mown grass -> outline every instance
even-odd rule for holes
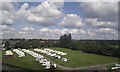
[[[5,51],[2,52],[3,60],[2,61],[7,64],[8,64],[18,67],[30,70],[42,70],[43,68],[43,66],[37,62],[36,63],[35,58],[28,54],[26,54],[26,56],[21,58],[20,59],[16,53],[14,53],[13,57],[5,58]]]
[[[67,55],[63,57],[66,57],[70,60],[67,62],[62,62],[61,60],[55,59],[54,61],[59,64],[64,66],[71,67],[78,67],[89,66],[103,64],[113,63],[117,63],[118,62],[118,58],[106,56],[93,54],[87,53],[85,53],[81,51],[77,51],[63,48],[51,48],[53,49],[65,52],[67,53]],[[52,59],[52,57],[48,57],[51,59]]]
[[[68,54],[65,56],[63,56],[69,59],[69,61],[67,62],[62,62],[61,59],[55,59],[53,60],[53,58],[44,54],[43,55],[50,59],[59,64],[63,66],[75,68],[80,67],[89,66],[96,65],[105,64],[112,63],[116,63],[118,62],[118,58],[106,56],[99,55],[87,53],[85,53],[81,51],[77,51],[63,48],[50,48],[52,49],[62,51],[62,52],[66,52]],[[17,54],[15,52],[13,56],[14,57],[8,58],[9,59],[4,58],[5,52],[4,50],[2,54],[3,58],[3,62],[5,63],[19,67],[28,69],[33,70],[39,70],[43,69],[43,66],[37,62],[36,63],[35,58],[28,54],[26,54],[26,56],[22,58],[19,58]],[[34,49],[29,49],[32,50]],[[40,54],[42,54],[41,52]]]
[[[2,51],[0,51],[0,60],[2,60]]]

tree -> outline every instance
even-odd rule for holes
[[[14,48],[23,48],[23,46],[22,42],[16,42],[14,46]]]
[[[5,47],[6,48],[10,48],[10,44],[8,40],[7,42],[6,40],[4,48]]]
[[[73,42],[71,42],[70,47],[70,49],[75,50],[80,50],[80,43],[77,41]]]
[[[62,35],[64,36],[60,36],[60,47],[67,48],[71,47],[70,46],[71,40],[72,42],[71,38],[71,34],[67,35],[67,34]]]

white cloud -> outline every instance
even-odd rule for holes
[[[95,27],[99,27],[108,28],[117,28],[117,23],[106,21],[98,21],[98,18],[93,18],[95,19],[91,18],[88,18],[84,20],[86,24],[89,24]]]
[[[19,31],[19,34],[27,34],[27,32],[23,31]]]
[[[23,28],[20,30],[30,31],[28,30],[33,30],[35,29],[29,26],[27,26]]]
[[[79,29],[65,29],[67,28],[61,29],[51,29],[47,28],[44,28],[40,29],[41,34],[43,31],[43,33],[54,34],[59,36],[65,34],[69,34],[70,33],[74,35],[75,34],[85,34],[87,32],[85,30]]]
[[[2,37],[10,38],[9,37],[10,35],[13,34],[14,30],[15,32],[15,29],[7,25],[0,25],[0,32]]]
[[[19,8],[21,9],[15,9],[16,7],[12,4],[14,3],[8,3],[4,4],[1,13],[3,17],[2,21],[3,25],[0,25],[0,28],[3,29],[3,32],[0,32],[0,36],[2,33],[3,37],[9,38],[13,37],[18,38],[48,38],[59,39],[60,35],[71,33],[73,38],[75,39],[79,39],[82,38],[82,39],[86,38],[86,39],[90,38],[90,39],[94,38],[99,39],[97,38],[106,39],[110,38],[114,39],[117,38],[117,32],[114,28],[118,27],[116,22],[113,22],[113,20],[116,20],[117,11],[116,6],[117,8],[116,3],[81,3],[81,7],[85,10],[87,14],[86,17],[89,17],[85,19],[85,20],[76,14],[64,14],[62,12],[62,8],[64,4],[65,3],[59,2],[61,3],[55,2],[43,2],[36,6],[31,6],[27,3],[25,3]],[[61,19],[61,22],[59,24],[60,26],[57,25],[59,28],[58,29],[54,29],[58,27],[52,27],[53,29],[50,29],[51,27],[43,28],[39,30],[35,29],[30,26],[29,25],[23,28],[16,30],[14,28],[13,29],[11,24],[15,24],[13,23],[17,20],[21,20],[25,21],[25,23],[38,24],[44,26],[50,26],[54,24],[54,22],[58,23],[58,18],[59,20]],[[88,23],[89,24],[91,25],[89,29]],[[82,29],[81,28],[81,27],[86,27]],[[63,19],[62,20],[61,18],[63,17]],[[63,16],[64,15],[65,15],[64,18]],[[86,25],[84,23],[85,21]],[[61,25],[63,27],[60,27]],[[83,30],[84,29],[86,30]]]
[[[13,3],[9,2],[4,2],[0,3],[1,5],[2,3],[2,10],[9,11],[13,11],[14,9],[14,7]]]
[[[2,24],[9,25],[13,24],[16,17],[15,18],[15,13],[14,8],[15,10],[14,5],[14,4],[10,2],[6,3],[7,2],[3,3],[2,4],[2,10],[0,10],[0,12],[2,15],[2,19],[0,21],[2,21]]]
[[[82,2],[84,3],[80,3],[80,7],[84,9],[87,17],[94,18],[99,18],[99,20],[110,21],[116,21],[117,19],[118,7],[118,3],[116,2]]]
[[[103,34],[101,35],[106,34],[107,35],[108,34],[112,34],[110,35],[117,34],[116,31],[116,30],[109,28],[101,28],[97,30],[94,31],[98,34]]]
[[[61,32],[59,32],[61,35],[66,34],[70,33],[69,32],[69,30],[67,29],[58,30]]]
[[[35,38],[50,39],[59,39],[60,36],[66,33],[66,34],[70,33],[72,34],[72,38],[75,39],[116,39],[117,37],[117,31],[114,30],[109,28],[104,28],[93,30],[94,29],[89,29],[86,31],[82,29],[57,29],[43,28],[39,30],[29,30],[31,29],[26,27],[25,30],[22,30],[22,29],[18,31],[14,30],[9,30],[5,31],[2,33],[3,37],[5,37],[12,38],[10,37],[19,38]]]
[[[18,15],[22,18],[23,18],[29,22],[30,22],[42,25],[43,26],[49,26],[54,24],[53,20],[54,21],[57,17],[58,19],[62,14],[62,12],[58,9],[60,8],[56,6],[55,3],[45,2],[42,3],[37,6],[34,6],[30,8],[28,4],[29,3],[24,3],[21,7],[18,12]]]
[[[48,28],[43,28],[39,30],[41,31],[39,32],[48,33],[52,31],[52,30]]]
[[[29,20],[27,21],[33,22],[40,23],[44,21],[44,18],[39,16],[34,16],[36,15],[32,14],[27,18]]]
[[[7,31],[12,30],[13,31],[15,29],[6,25],[0,25],[0,30],[4,31],[9,30]]]
[[[86,34],[86,31],[82,29],[79,29],[80,33],[82,34]]]
[[[88,29],[86,35],[87,35],[92,37],[96,35],[94,31],[92,29]]]
[[[31,11],[26,9],[30,7],[29,6],[28,3],[24,3],[18,11],[17,14],[19,16],[19,20],[21,18],[25,19],[29,16],[30,12]]]
[[[28,3],[24,3],[21,7],[21,9],[25,9],[29,8],[29,7]]]
[[[59,24],[64,27],[70,27],[68,28],[78,27],[82,27],[83,25],[82,18],[76,14],[67,14],[62,20]]]
[[[51,2],[58,8],[62,8],[64,5],[64,0],[60,0],[60,2]]]
[[[84,36],[88,39],[103,39],[101,40],[106,39],[104,40],[109,39],[118,39],[118,31],[110,28],[100,28],[96,29],[89,29],[87,30],[85,35]]]
[[[78,34],[79,32],[79,30],[75,29],[70,30],[70,33],[73,34]]]
[[[55,3],[44,2],[42,3],[41,4],[37,6],[32,8],[31,11],[33,13],[40,14],[40,16],[45,17],[56,17],[60,16],[62,12],[57,9],[59,8],[55,7],[57,6],[53,4]]]
[[[2,11],[2,24],[10,25],[14,23],[15,15],[14,17],[13,13],[6,11]]]

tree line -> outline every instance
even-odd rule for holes
[[[44,41],[40,39],[8,39],[10,40],[5,42],[5,46],[3,47],[7,48],[11,48],[9,47],[14,48],[34,48],[49,47],[57,47],[66,48],[74,50],[78,50],[89,53],[104,55],[118,57],[120,57],[120,48],[117,46],[119,45],[118,42],[119,44],[118,40],[73,40],[71,34],[64,34],[62,37],[61,35],[59,40],[44,40]],[[16,43],[12,46],[11,45],[11,44],[9,43],[14,42]]]
[[[117,43],[120,43],[118,40],[72,40],[71,35],[72,34],[66,35],[66,34],[60,37],[60,47],[68,48],[74,50],[80,50],[84,52],[96,54],[105,55],[109,56],[120,57],[120,51],[119,53],[120,49],[118,46],[120,45]]]

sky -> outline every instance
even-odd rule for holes
[[[80,39],[100,39],[105,40],[118,39],[118,3],[116,2],[49,2],[46,1],[42,2],[4,2],[2,3],[2,7],[0,10],[0,14],[2,15],[2,19],[0,21],[1,22],[0,27],[0,36],[2,36],[2,39],[17,38],[36,39],[59,39],[61,35],[70,33],[72,34],[72,38],[75,39],[79,40]]]

